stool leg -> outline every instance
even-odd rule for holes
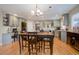
[[[21,46],[20,35],[19,36],[19,49],[21,55]]]
[[[41,42],[41,48],[40,48],[42,52],[42,44],[43,42],[41,40],[40,44]]]
[[[28,50],[30,56],[30,43],[28,41]]]
[[[53,51],[53,44],[50,40],[49,44],[50,42],[50,55],[52,55]]]
[[[35,44],[36,56],[37,54],[37,45]]]
[[[39,43],[39,53],[40,51],[40,41]]]
[[[33,53],[33,45],[31,45],[32,51]]]
[[[14,43],[15,41],[15,36],[14,38]]]
[[[22,51],[23,49],[23,38],[22,40]]]
[[[27,47],[27,41],[25,41],[25,47]]]
[[[45,41],[43,42],[44,46],[43,52],[45,53]]]

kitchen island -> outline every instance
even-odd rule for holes
[[[79,50],[79,33],[71,31],[67,31],[67,43],[69,44],[76,49]]]

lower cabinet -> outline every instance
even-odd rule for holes
[[[4,45],[12,43],[12,41],[13,41],[11,37],[11,33],[3,33],[2,38],[2,45]]]
[[[67,32],[65,31],[61,31],[61,41],[65,43],[67,42]]]
[[[67,43],[69,44],[76,49],[79,50],[79,34],[77,33],[71,32],[67,32]]]
[[[62,30],[63,31],[59,31],[59,38],[62,42],[67,43],[67,32]]]

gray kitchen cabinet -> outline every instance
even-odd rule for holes
[[[64,25],[68,26],[69,24],[69,14],[64,14],[63,17],[63,25]]]
[[[4,45],[12,43],[12,41],[13,41],[11,37],[13,35],[10,33],[3,33],[2,36],[2,45]]]
[[[15,15],[10,15],[9,20],[9,25],[12,27],[17,27],[18,25],[18,17],[14,16]]]
[[[66,44],[67,40],[67,32],[62,30],[61,33],[61,41],[65,42]]]

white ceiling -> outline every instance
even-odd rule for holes
[[[55,19],[59,19],[60,18],[62,14],[67,13],[77,5],[73,4],[38,4],[37,6],[43,13],[44,14],[38,17],[34,16],[31,14],[31,10],[36,10],[36,5],[34,4],[0,4],[0,10],[6,12],[14,14],[18,14],[16,15],[26,18],[27,20],[31,19],[32,20],[38,20],[36,19],[40,20],[44,20],[42,19],[46,20],[44,19],[48,20],[52,19],[51,20]],[[52,8],[49,8],[49,6],[52,6]]]

